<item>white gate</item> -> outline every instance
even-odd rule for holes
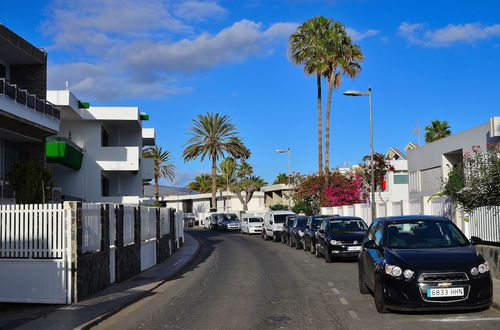
[[[33,205],[0,205],[0,302],[18,302],[68,304],[71,300],[71,210],[64,210],[61,204],[47,204]]]
[[[156,208],[140,207],[141,217],[141,244],[140,248],[141,260],[141,271],[148,269],[156,264]]]
[[[109,220],[109,232],[110,246],[109,250],[110,260],[109,266],[110,276],[110,283],[114,283],[116,280],[116,275],[115,271],[116,260],[115,256],[116,250],[115,242],[116,236],[116,218],[115,209],[113,204],[108,204]]]

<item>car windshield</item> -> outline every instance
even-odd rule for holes
[[[307,218],[305,217],[298,217],[297,222],[297,227],[305,227],[307,223]]]
[[[324,219],[314,219],[312,222],[312,229],[318,229],[320,227],[323,220]]]
[[[254,223],[258,223],[263,222],[263,219],[261,218],[249,218],[249,222]]]
[[[224,214],[219,217],[224,221],[229,221],[234,220],[239,221],[239,220],[236,214]]]
[[[286,219],[287,216],[289,216],[289,214],[274,214],[274,222],[277,223],[284,223]]]
[[[469,244],[467,239],[450,221],[422,220],[415,220],[415,221],[392,223],[387,224],[386,238],[387,246],[393,248],[440,248],[466,246]]]
[[[340,219],[338,220],[331,220],[330,223],[330,232],[334,233],[335,232],[347,232],[366,231],[367,227],[363,220],[357,219]]]

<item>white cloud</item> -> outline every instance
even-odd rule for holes
[[[250,57],[259,57],[271,54],[276,42],[285,40],[295,29],[297,25],[293,23],[281,22],[268,25],[244,19],[215,33],[203,32],[196,34],[195,29],[188,22],[224,15],[225,10],[214,1],[171,0],[54,0],[47,10],[48,16],[42,27],[53,40],[53,44],[48,47],[51,52],[62,51],[66,58],[72,59],[73,63],[57,64],[51,63],[49,67],[49,88],[64,88],[64,81],[69,81],[73,91],[81,93],[86,97],[94,97],[101,100],[110,100],[120,97],[161,97],[169,94],[190,91],[189,87],[179,85],[184,75],[198,72],[225,63],[235,63],[244,61]]]
[[[352,28],[347,27],[346,30],[347,32],[354,42],[356,42],[369,37],[377,35],[381,31],[370,29],[364,32],[360,32]]]
[[[186,1],[181,3],[174,9],[174,13],[177,17],[191,21],[202,21],[208,18],[218,17],[226,14],[226,10],[215,2],[209,1]]]
[[[500,36],[500,24],[496,24],[488,26],[484,26],[479,23],[471,23],[459,25],[450,24],[443,28],[435,30],[428,30],[424,24],[411,24],[404,21],[399,27],[399,34],[413,44],[428,47],[445,47],[460,43],[471,44],[480,41]]]

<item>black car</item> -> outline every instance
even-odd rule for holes
[[[358,262],[360,293],[373,292],[377,312],[384,313],[391,309],[407,311],[426,310],[488,308],[492,300],[492,282],[488,263],[484,259],[477,251],[473,244],[479,244],[482,239],[471,237],[472,243],[464,235],[451,221],[445,218],[426,216],[401,216],[376,219],[371,225],[365,238]]]
[[[301,249],[303,245],[303,241],[305,232],[305,228],[307,224],[307,216],[296,216],[296,217],[292,226],[290,229],[289,240],[289,246],[292,247],[296,246],[296,249]]]
[[[290,230],[297,216],[295,215],[289,215],[291,216],[287,216],[285,221],[283,225],[281,237],[281,242],[287,244],[289,244]]]
[[[319,228],[325,218],[333,217],[330,215],[315,215],[313,216],[309,216],[308,219],[307,224],[305,229],[304,242],[303,246],[304,250],[309,250],[313,254],[315,253],[315,249],[317,241],[316,235]]]
[[[333,259],[344,258],[357,258],[361,249],[362,242],[368,228],[365,222],[360,217],[344,216],[335,216],[324,219],[317,233],[316,256],[319,257],[324,256],[326,262],[328,263],[333,261]]]

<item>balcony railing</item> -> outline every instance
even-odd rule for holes
[[[53,104],[43,99],[38,98],[35,94],[29,94],[27,90],[19,89],[16,84],[9,83],[5,78],[0,78],[0,95],[4,95],[4,96],[9,98],[13,101],[20,104],[46,115],[58,120],[60,120],[60,110],[56,108]]]

